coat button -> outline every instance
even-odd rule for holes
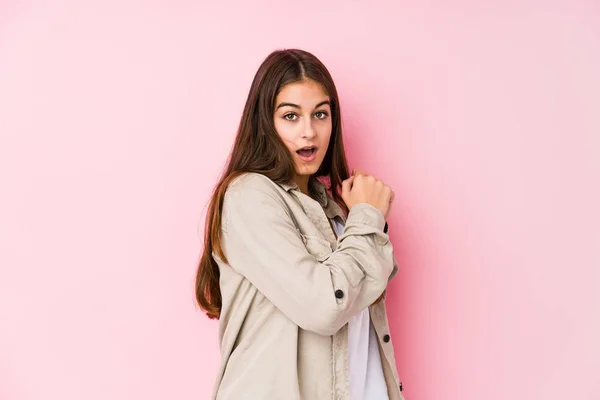
[[[399,387],[399,388],[402,393],[403,389],[403,385],[402,382],[400,382]]]
[[[386,333],[383,337],[383,341],[386,343],[388,343],[390,340],[390,336],[387,334]]]
[[[341,290],[339,289],[335,291],[335,297],[339,299],[343,298],[344,294],[345,293]]]

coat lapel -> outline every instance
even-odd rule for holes
[[[345,216],[340,206],[328,195],[326,187],[317,179],[311,178],[309,182],[309,190],[312,196],[308,196],[301,192],[298,187],[294,182],[279,184],[286,191],[293,194],[311,221],[331,244],[334,249],[337,247],[337,240],[329,221],[338,217],[345,223]]]

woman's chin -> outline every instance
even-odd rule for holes
[[[318,170],[318,166],[310,166],[304,165],[300,167],[296,167],[296,174],[299,176],[311,176],[315,174]]]

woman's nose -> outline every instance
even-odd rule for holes
[[[315,131],[312,122],[312,120],[309,120],[309,121],[305,123],[304,128],[302,135],[303,138],[310,139],[314,137],[315,135]]]

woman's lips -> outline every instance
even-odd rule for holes
[[[313,161],[316,157],[317,148],[313,147],[311,148],[304,148],[297,151],[297,153],[299,157],[302,161],[309,162]]]

